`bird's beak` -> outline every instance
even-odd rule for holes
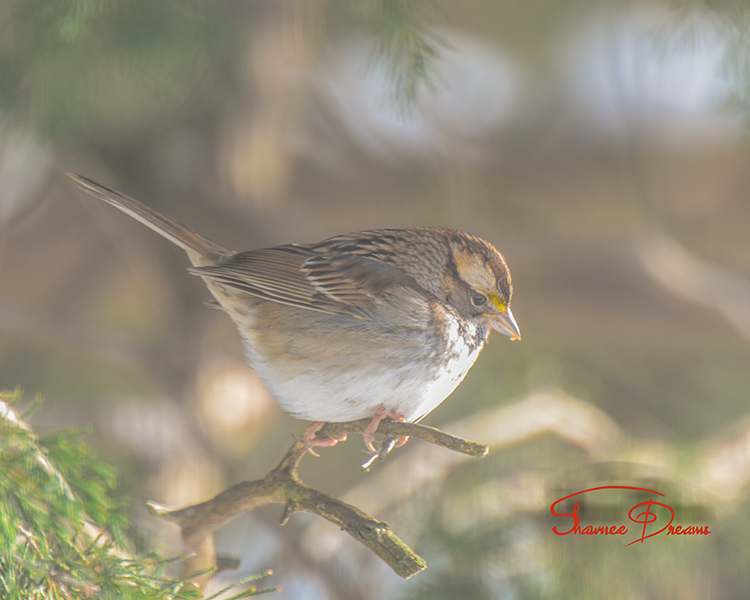
[[[512,340],[520,340],[521,338],[520,331],[518,326],[509,307],[498,313],[489,316],[489,325],[495,330],[507,336]]]

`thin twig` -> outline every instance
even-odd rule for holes
[[[375,519],[356,507],[307,486],[298,477],[298,466],[307,452],[304,444],[298,441],[291,447],[278,466],[261,480],[239,483],[206,502],[177,510],[170,510],[152,503],[147,504],[152,514],[176,523],[182,528],[182,537],[190,553],[198,553],[214,530],[244,512],[265,504],[284,503],[281,525],[287,522],[292,513],[299,511],[314,513],[332,522],[377,554],[399,576],[408,578],[427,567],[423,560],[392,532],[388,524]],[[450,435],[431,427],[409,423],[401,423],[385,419],[381,422],[377,432],[386,434],[386,439],[396,439],[406,436],[415,438],[473,456],[481,457],[488,453],[487,446]],[[318,432],[318,438],[353,433],[362,433],[369,423],[369,419],[342,423],[329,423]]]

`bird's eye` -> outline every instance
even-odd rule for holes
[[[485,295],[477,293],[472,297],[472,301],[475,306],[479,306],[483,305],[487,302],[487,298]]]

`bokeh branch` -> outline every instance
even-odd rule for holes
[[[644,239],[635,248],[636,255],[648,274],[657,282],[671,292],[685,299],[713,310],[724,318],[742,336],[750,342],[750,282],[740,274],[720,265],[704,259],[692,253],[666,234],[659,233]]]
[[[356,507],[305,485],[299,478],[298,467],[307,450],[302,442],[297,441],[291,447],[278,466],[261,480],[239,483],[206,502],[181,509],[173,510],[149,503],[151,513],[180,525],[187,550],[195,555],[214,552],[212,543],[207,543],[213,531],[240,514],[265,504],[276,503],[285,504],[280,524],[285,524],[293,512],[302,511],[317,514],[349,533],[352,537],[372,550],[399,576],[407,578],[423,570],[426,566],[423,560],[392,532],[388,524],[375,519]],[[472,456],[482,457],[489,451],[486,446],[447,434],[434,428],[416,424],[383,420],[377,432],[386,435],[383,447],[387,451],[394,446],[387,442],[406,436],[415,438]],[[369,423],[369,418],[345,423],[329,423],[317,433],[318,438],[363,432]]]

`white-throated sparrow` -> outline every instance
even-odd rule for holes
[[[512,290],[510,274],[502,255],[489,243],[461,231],[433,228],[371,230],[338,236],[313,244],[294,244],[236,253],[220,246],[122,193],[78,175],[70,174],[82,189],[127,213],[185,250],[194,266],[189,271],[202,277],[214,297],[236,324],[244,340],[249,362],[282,408],[296,417],[316,421],[306,430],[304,440],[309,446],[332,445],[337,440],[316,440],[315,435],[325,421],[347,421],[373,416],[373,420],[365,433],[365,442],[373,452],[372,439],[382,417],[416,422],[440,404],[465,377],[493,328],[515,340],[521,336],[510,309]]]

